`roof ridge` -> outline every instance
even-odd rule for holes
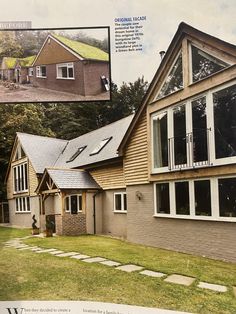
[[[48,136],[38,135],[29,133],[21,132],[16,132],[17,135],[23,135],[35,137],[48,138],[46,139],[55,140],[69,142],[68,140],[64,139],[57,138]]]

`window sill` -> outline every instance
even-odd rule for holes
[[[21,194],[29,192],[28,188],[27,190],[17,191],[15,191],[14,190],[13,195],[17,195],[16,196]]]
[[[15,214],[31,214],[31,211],[20,211],[22,212],[18,211],[15,211]]]
[[[66,78],[56,77],[57,80],[75,80],[75,78]]]
[[[45,79],[48,77],[42,76],[36,76],[36,78],[40,78]]]
[[[154,214],[153,217],[156,218],[165,218],[190,220],[194,220],[199,221],[199,220],[204,221],[225,222],[236,222],[236,217],[219,217],[201,216],[195,216],[179,215],[161,214]]]
[[[114,214],[127,214],[127,211],[123,211],[125,210],[121,211],[113,211]]]

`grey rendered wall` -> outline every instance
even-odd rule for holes
[[[86,229],[88,234],[94,234],[94,227],[93,208],[93,194],[94,196],[95,192],[87,192],[86,195]],[[98,194],[95,199],[96,205],[96,234],[101,234],[102,232],[102,194]]]
[[[9,200],[9,214],[10,224],[14,226],[29,228],[31,228],[33,222],[32,217],[35,213],[35,216],[37,221],[36,225],[39,226],[39,197],[37,196],[33,197],[30,197],[30,204],[31,212],[29,213],[15,213],[15,200],[13,199]]]
[[[132,242],[178,251],[199,255],[203,255],[207,257],[231,261],[236,263],[236,251],[235,247],[236,229],[236,223],[226,222],[221,222],[189,220],[170,218],[159,218],[153,217],[154,211],[153,184],[145,184],[147,185],[127,186],[127,193],[128,208],[127,219],[127,239]],[[136,191],[140,191],[144,197],[139,201],[135,195]]]
[[[126,190],[122,189],[118,189],[120,190],[107,190],[103,192],[103,223],[102,228],[103,234],[109,234],[113,236],[124,238],[128,237],[127,236],[127,214],[125,213],[114,213],[113,208],[114,191],[115,192],[123,192]]]

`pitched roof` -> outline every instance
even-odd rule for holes
[[[59,189],[99,189],[101,188],[91,176],[88,172],[82,170],[60,169],[46,169],[46,171]]]
[[[109,61],[109,54],[104,51],[98,48],[81,42],[64,37],[59,35],[53,34],[54,35],[50,35],[55,38],[69,48],[78,54],[82,57],[86,59],[98,60],[103,61]]]
[[[36,173],[42,174],[45,168],[53,167],[69,169],[91,165],[98,162],[105,161],[119,157],[117,150],[124,135],[127,130],[130,123],[132,121],[133,115],[131,115],[108,125],[71,140],[70,141],[53,138],[22,133],[17,132],[17,137],[19,140],[25,153],[31,162]],[[97,145],[103,140],[111,137],[110,140],[98,154],[90,155]],[[87,147],[73,161],[69,162],[68,161],[79,148],[85,146]]]
[[[34,60],[36,56],[37,55],[32,55],[34,56],[30,56],[23,58],[18,58],[19,61],[21,66],[28,67],[32,65]]]
[[[149,102],[156,85],[161,76],[162,72],[165,68],[173,53],[180,45],[182,39],[187,35],[207,43],[211,42],[216,46],[217,46],[219,50],[226,51],[230,55],[236,57],[236,46],[232,44],[210,35],[195,28],[183,22],[181,22],[160,64],[153,78],[137,112],[136,113],[127,131],[120,144],[118,149],[120,153],[123,151],[126,144],[129,139],[136,124],[137,124],[140,117]]]
[[[67,142],[68,141],[64,140],[53,138],[22,133],[17,132],[17,137],[19,140],[25,153],[29,158],[36,173],[43,173],[45,168],[50,167],[54,165],[58,157],[66,146]]]
[[[4,57],[3,59],[3,63],[4,61],[6,66],[8,69],[13,69],[15,67],[17,60],[17,58],[11,57]]]
[[[75,168],[79,167],[86,166],[96,163],[119,157],[117,150],[119,145],[131,122],[134,115],[131,115],[127,117],[110,124],[98,129],[83,135],[68,142],[66,148],[60,156],[55,164],[56,167],[71,168]],[[112,138],[110,140],[99,153],[90,155],[93,151],[103,140],[108,138]],[[77,158],[70,162],[68,162],[73,155],[80,148],[86,146],[78,156]]]

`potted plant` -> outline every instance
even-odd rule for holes
[[[32,232],[31,230],[32,235],[38,235],[39,233],[39,229],[36,225],[37,221],[35,217],[35,215],[33,215],[32,218],[33,221],[32,226]]]
[[[52,237],[53,235],[54,224],[53,221],[51,221],[49,217],[46,217],[46,228],[45,233],[44,231],[46,237]]]

